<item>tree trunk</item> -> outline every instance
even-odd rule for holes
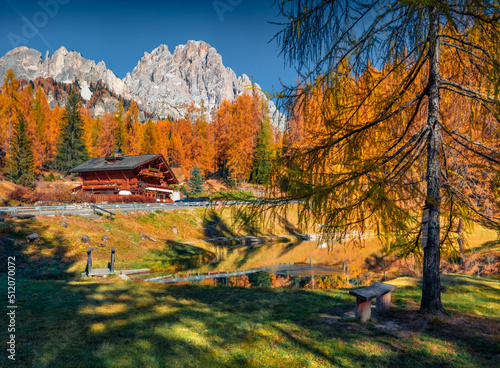
[[[460,263],[464,270],[465,272],[465,261],[464,246],[463,231],[462,218],[459,218],[459,222],[457,231],[458,235],[458,237],[457,241],[459,246],[460,258]]]
[[[429,212],[428,233],[427,243],[424,244],[423,276],[422,297],[420,311],[426,314],[441,314],[443,310],[440,292],[440,229],[441,181],[441,154],[440,113],[440,40],[438,36],[440,27],[439,12],[436,8],[431,8],[430,15],[429,37],[430,41],[429,56],[428,106],[428,126],[430,130],[427,148],[427,172],[426,176],[427,188],[427,196],[425,205]]]

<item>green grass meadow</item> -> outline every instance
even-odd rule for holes
[[[233,228],[231,211],[181,210],[116,216],[114,221],[88,219],[74,216],[65,219],[42,217],[31,220],[8,220],[0,224],[0,282],[4,287],[4,312],[0,321],[0,341],[4,347],[0,356],[0,367],[102,368],[113,367],[194,367],[198,368],[223,367],[398,367],[497,367],[500,360],[500,281],[493,263],[488,277],[448,274],[443,276],[442,300],[447,314],[430,318],[418,314],[421,291],[419,280],[411,277],[400,277],[387,282],[399,286],[393,293],[391,313],[362,323],[352,317],[355,300],[346,289],[318,290],[291,288],[249,288],[191,285],[164,285],[122,280],[116,276],[100,279],[80,279],[78,275],[85,270],[88,248],[93,248],[94,268],[106,267],[113,246],[117,253],[116,269],[143,268],[173,272],[190,272],[203,265],[208,270],[247,268],[273,263],[303,261],[311,257],[335,265],[346,259],[352,272],[364,262],[374,264],[373,273],[382,272],[375,267],[380,259],[374,241],[362,249],[349,249],[339,246],[329,252],[312,243],[268,244],[234,250],[225,258],[217,254],[213,246],[202,241],[209,237],[252,235],[278,235],[296,232],[286,220],[274,231]],[[8,360],[7,267],[9,257],[16,257],[16,361]],[[477,264],[469,272],[478,275],[479,261],[488,257],[498,259],[499,245],[497,233],[475,232],[469,259]],[[400,264],[394,263],[387,274],[401,275]],[[41,237],[39,242],[27,242],[26,237],[35,232]],[[89,236],[91,243],[81,242],[82,235]],[[481,266],[485,271],[487,263],[482,261]],[[157,241],[145,238],[143,233]],[[60,226],[63,219],[67,227]]]
[[[21,280],[17,281],[16,362],[9,361],[3,348],[2,367],[244,367],[497,367],[500,350],[500,281],[492,279],[447,274],[443,278],[443,302],[447,312],[444,317],[425,318],[417,313],[421,289],[417,279],[400,278],[390,282],[399,286],[393,293],[393,307],[389,315],[362,323],[345,314],[353,310],[354,300],[345,289],[327,290],[236,288],[205,286],[170,286],[123,281],[115,277],[106,279],[81,281]],[[2,328],[2,340],[6,340],[6,329]],[[7,326],[5,313],[1,325]]]

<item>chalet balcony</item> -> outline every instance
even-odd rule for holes
[[[159,169],[155,168],[143,168],[138,174],[138,176],[144,176],[153,177],[157,178],[164,179],[165,177]]]

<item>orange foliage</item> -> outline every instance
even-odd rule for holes
[[[101,155],[106,157],[110,156],[113,151],[114,137],[114,130],[116,126],[116,123],[111,113],[105,113],[102,118],[100,146]]]
[[[93,117],[88,104],[80,107],[83,120],[83,138],[90,157],[111,156],[118,143],[126,155],[133,155],[159,153],[163,154],[171,166],[181,168],[187,176],[195,163],[205,175],[217,172],[221,173],[223,177],[242,182],[248,179],[253,164],[257,137],[265,111],[265,105],[261,97],[255,92],[240,95],[234,102],[223,101],[218,111],[211,111],[212,122],[207,121],[208,115],[203,100],[200,108],[190,105],[185,117],[174,121],[166,120],[139,122],[139,106],[133,100],[125,112],[122,102],[114,114],[106,113],[102,116]],[[51,110],[44,90],[53,93],[50,85],[36,83],[37,89],[33,89],[33,84],[25,81],[21,90],[18,81],[10,78],[3,86],[0,95],[0,148],[7,152],[8,148],[8,124],[10,117],[11,125],[15,124],[16,114],[11,111],[19,109],[23,112],[28,123],[28,131],[33,143],[37,170],[47,169],[54,158],[62,123],[64,109],[57,105]]]
[[[211,138],[214,154],[213,164],[222,172],[224,177],[230,177],[237,181],[245,181],[249,176],[252,167],[254,154],[257,141],[257,136],[263,119],[265,108],[263,101],[255,91],[251,94],[246,93],[238,97],[234,103],[223,101],[213,121],[213,134]]]
[[[241,275],[237,276],[229,277],[229,284],[230,286],[239,287],[250,288],[251,286],[250,281],[249,283],[248,275]]]

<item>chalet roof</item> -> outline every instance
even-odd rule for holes
[[[72,173],[76,173],[94,171],[124,170],[129,170],[141,165],[157,157],[161,156],[161,154],[148,154],[146,155],[124,156],[116,158],[114,157],[109,157],[93,158],[77,166],[69,171]]]

